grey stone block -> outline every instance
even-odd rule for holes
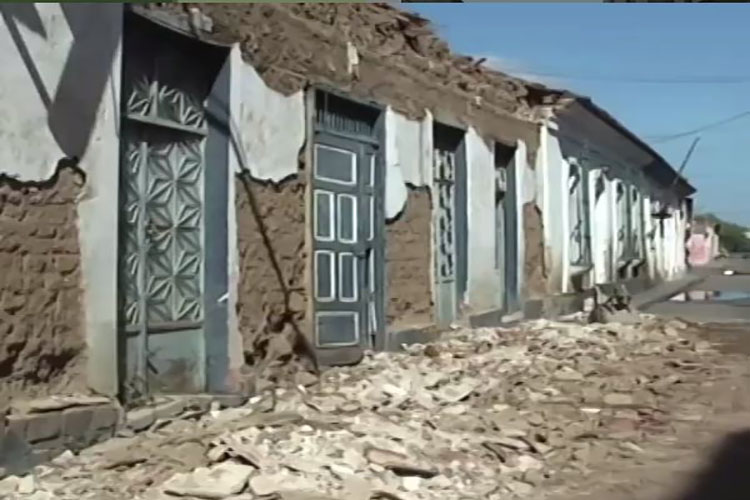
[[[88,408],[72,408],[63,412],[63,433],[66,437],[66,441],[75,442],[81,441],[85,442],[90,429],[94,413]]]
[[[468,318],[471,328],[494,327],[502,326],[503,322],[503,312],[500,308],[495,310],[488,311],[481,313],[472,315]]]
[[[136,431],[144,430],[153,424],[156,419],[155,413],[152,408],[139,408],[127,412],[126,417],[126,425],[130,428]]]
[[[101,406],[91,407],[92,417],[91,427],[95,429],[113,429],[117,427],[120,420],[120,409],[113,405],[99,405]]]
[[[196,395],[187,397],[183,400],[186,410],[190,410],[207,412],[210,408],[212,397],[209,395]]]
[[[6,433],[13,433],[14,435],[24,439],[25,440],[28,421],[25,415],[11,415],[6,418]]]
[[[525,302],[523,309],[523,314],[525,318],[530,319],[537,319],[541,318],[544,312],[544,302],[539,299],[533,299]]]
[[[238,394],[219,394],[221,395],[216,395],[212,398],[218,402],[222,408],[238,407],[243,405],[250,399],[246,396]]]
[[[425,328],[415,328],[389,332],[387,336],[385,349],[388,351],[399,352],[403,350],[402,345],[424,344],[439,340],[440,335],[433,326]]]
[[[59,436],[62,428],[62,416],[61,412],[52,412],[47,414],[38,414],[29,416],[26,432],[26,436],[29,442],[32,443],[39,441],[52,439]]]
[[[157,405],[154,409],[154,411],[156,418],[165,419],[175,417],[183,413],[186,407],[186,402],[180,398]]]
[[[50,439],[46,439],[34,442],[31,446],[35,453],[35,456],[39,452],[49,451],[59,453],[63,451],[66,447],[64,436],[60,434],[55,437]]]
[[[88,446],[96,444],[114,437],[116,432],[116,427],[112,426],[114,427],[96,429],[92,428],[88,435]]]

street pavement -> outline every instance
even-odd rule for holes
[[[700,300],[685,300],[684,294],[675,294],[681,298],[670,297],[644,307],[642,311],[656,315],[703,323],[739,323],[750,322],[750,260],[744,259],[730,259],[718,261],[709,268],[702,270],[702,280],[694,281],[685,290],[689,295],[700,296],[702,292],[709,292],[709,296]],[[723,274],[729,269],[736,273],[732,275]]]

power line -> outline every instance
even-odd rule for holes
[[[718,121],[714,122],[680,133],[667,135],[661,135],[646,136],[644,137],[654,144],[659,144],[686,137],[708,130],[736,121],[750,115],[750,110],[748,110]]]
[[[668,78],[639,77],[616,76],[602,75],[573,75],[564,73],[520,70],[509,70],[500,68],[501,71],[512,72],[529,76],[558,78],[570,80],[584,80],[623,83],[644,84],[740,84],[750,83],[750,76],[699,76],[697,75]]]

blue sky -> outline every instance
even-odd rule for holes
[[[516,4],[465,3],[461,4],[409,4],[408,8],[432,20],[440,33],[458,53],[491,57],[494,63],[512,73],[590,96],[637,134],[648,141],[676,167],[680,165],[695,135],[663,143],[648,139],[688,131],[750,110],[750,4],[607,4],[595,3],[561,4],[542,3]],[[750,225],[750,116],[700,133],[701,139],[684,173],[697,188],[696,205],[698,211],[712,211],[729,220]]]

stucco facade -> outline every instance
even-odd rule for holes
[[[549,110],[547,119],[542,126],[538,169],[541,173],[540,191],[544,217],[546,251],[550,268],[549,293],[567,293],[589,288],[595,284],[622,282],[635,278],[647,278],[653,282],[675,278],[685,271],[684,243],[686,234],[687,205],[684,200],[693,188],[678,186],[677,173],[652,151],[633,139],[632,134],[623,133],[620,125],[591,111],[591,105],[573,101],[561,109]],[[582,173],[580,208],[576,204],[571,186],[571,178],[577,171]],[[581,224],[582,232],[577,242],[573,227],[577,220]],[[653,173],[660,168],[661,178]]]

